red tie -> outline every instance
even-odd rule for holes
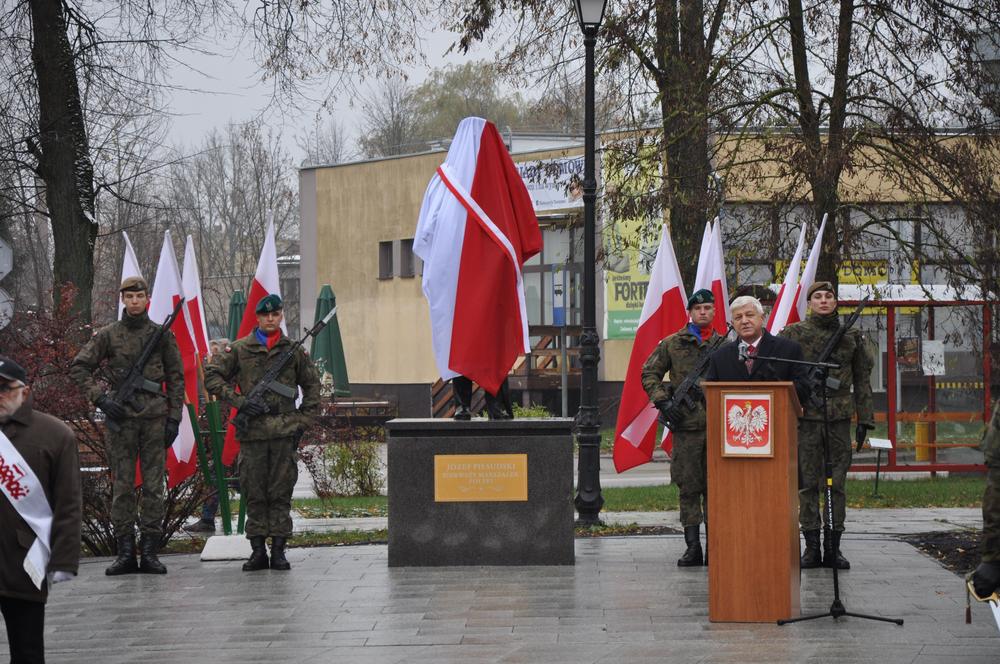
[[[754,358],[757,352],[755,345],[749,345],[746,350],[747,359],[745,361],[746,369],[748,373],[752,373],[752,368],[754,364]]]

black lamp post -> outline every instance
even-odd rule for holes
[[[595,219],[596,215],[595,132],[594,54],[597,34],[604,15],[606,0],[576,0],[576,8],[580,25],[584,35],[585,57],[585,162],[583,187],[584,215],[584,284],[582,333],[580,343],[580,359],[582,366],[582,391],[579,410],[576,417],[577,437],[579,450],[577,492],[574,503],[582,525],[595,525],[600,523],[599,514],[604,501],[601,494],[600,479],[600,421],[597,403],[597,368],[599,360],[599,339],[596,327],[596,283]]]

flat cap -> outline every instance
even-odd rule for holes
[[[148,291],[147,283],[140,277],[136,276],[131,276],[123,280],[120,288],[120,292],[128,291],[133,292]]]
[[[20,365],[8,357],[0,355],[0,377],[4,378],[8,380],[18,381],[23,384],[27,384],[27,374],[25,369]]]
[[[807,298],[811,298],[814,293],[821,291],[830,291],[836,299],[837,294],[831,282],[827,281],[819,281],[812,284],[808,290]]]
[[[687,303],[687,309],[689,310],[694,306],[699,304],[714,303],[714,297],[712,292],[706,289],[700,289],[690,296]]]
[[[254,311],[258,314],[269,313],[282,310],[283,308],[283,303],[281,298],[276,294],[269,294],[259,300]]]

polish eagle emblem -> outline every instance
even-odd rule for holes
[[[739,444],[746,448],[755,447],[765,443],[764,436],[768,422],[768,414],[766,409],[760,405],[753,406],[748,400],[743,407],[735,403],[729,410],[727,417],[727,424],[731,433],[730,444]]]

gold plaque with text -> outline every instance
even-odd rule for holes
[[[475,502],[528,501],[527,480],[527,454],[512,454],[435,455],[435,502]]]

